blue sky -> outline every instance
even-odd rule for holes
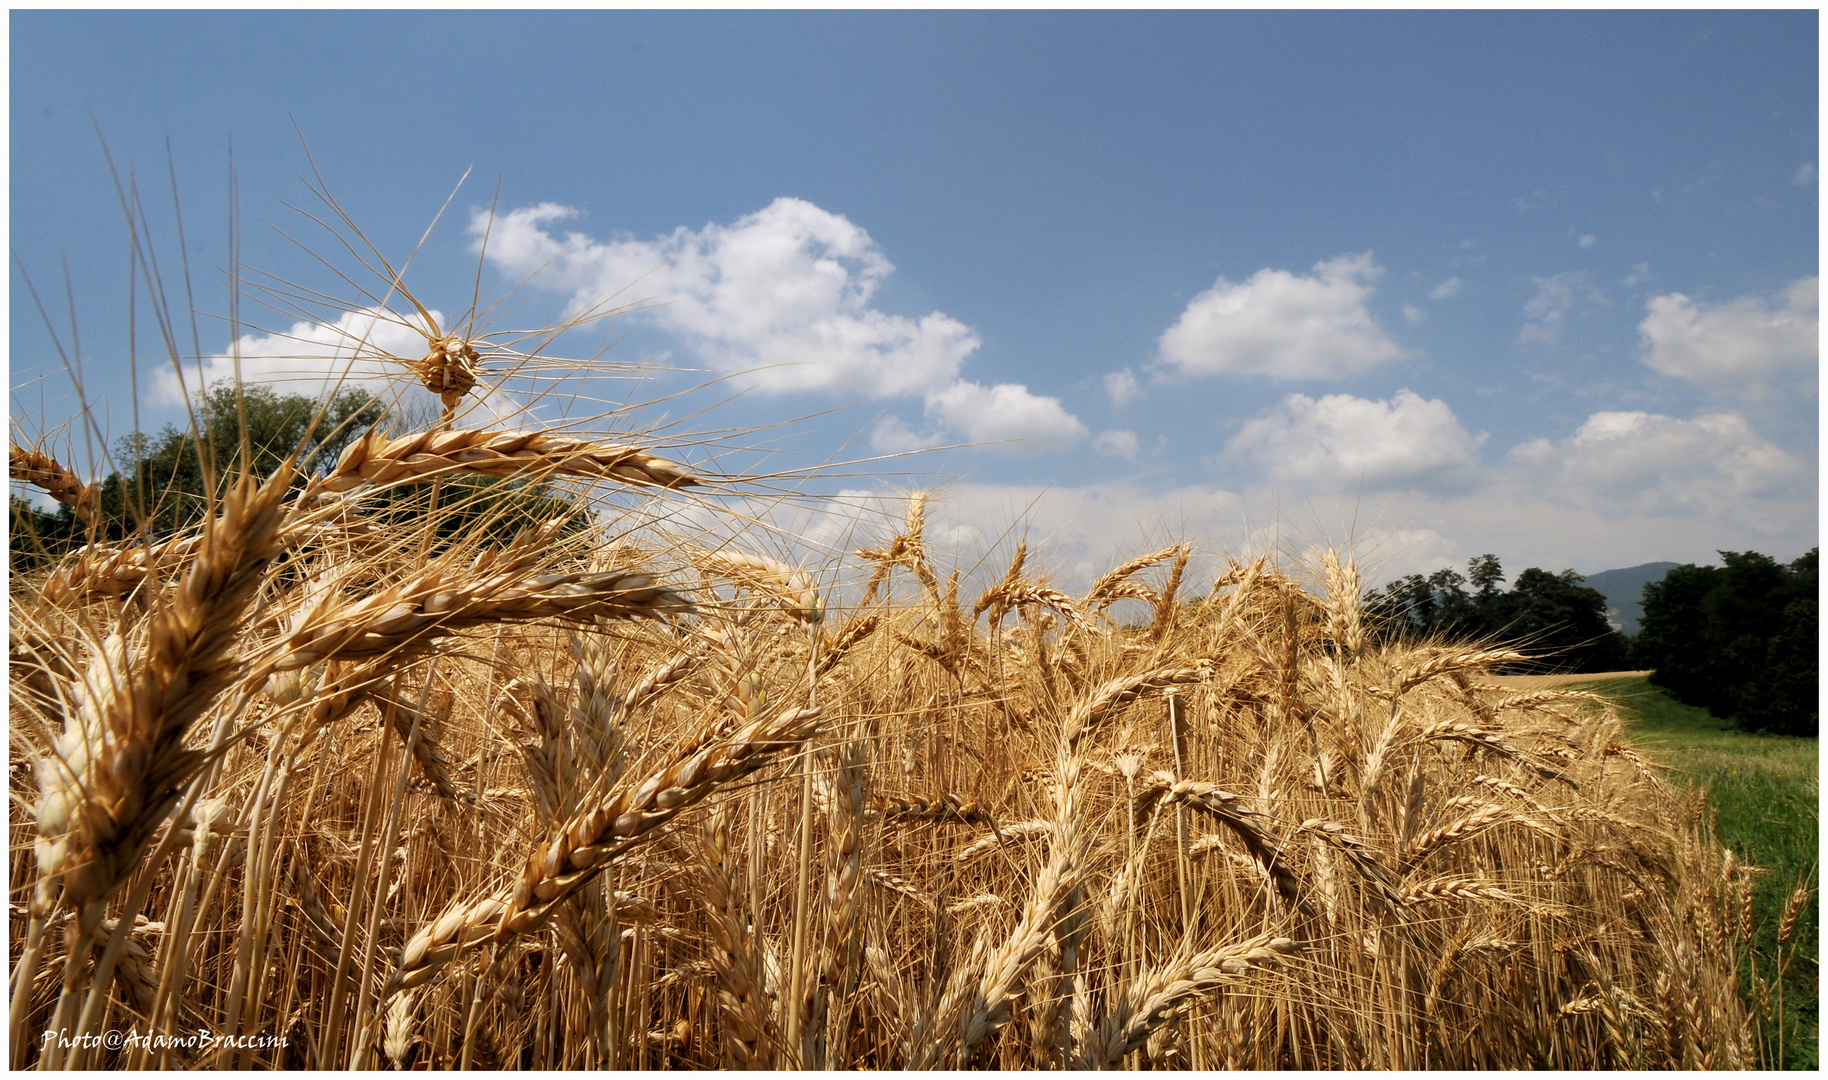
[[[501,184],[484,277],[508,286],[543,268],[494,326],[543,326],[626,286],[621,299],[666,302],[617,320],[611,358],[731,373],[721,389],[643,411],[647,422],[742,388],[743,396],[689,422],[702,429],[808,421],[766,433],[781,466],[976,441],[812,483],[813,493],[866,501],[917,483],[945,481],[942,520],[963,548],[987,546],[1020,513],[1066,579],[1181,530],[1218,550],[1351,537],[1379,574],[1434,568],[1493,550],[1511,567],[1598,569],[1751,547],[1789,559],[1817,542],[1818,15],[1802,13],[623,14],[14,12],[11,16],[11,242],[24,271],[61,313],[67,259],[91,399],[112,437],[131,429],[126,333],[127,229],[88,110],[92,107],[117,166],[136,175],[168,280],[178,279],[165,144],[168,132],[199,309],[222,315],[231,138],[246,267],[356,299],[272,223],[348,274],[354,259],[286,205],[310,206],[296,120],[332,193],[390,259],[410,251],[466,167],[474,170],[406,278],[423,303],[448,316],[469,307],[481,221]],[[14,266],[10,333],[14,424],[30,430],[71,414],[69,383]],[[336,362],[283,338],[304,313],[264,310],[251,294],[242,304],[249,372],[300,387]],[[168,360],[141,326],[140,422],[153,428],[178,415]],[[663,372],[631,391],[650,401],[704,378]],[[201,352],[227,352],[227,323],[200,323]],[[584,393],[621,401],[631,383],[596,381]],[[588,354],[603,328],[558,343]]]

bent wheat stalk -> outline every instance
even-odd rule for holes
[[[1118,1001],[1109,1016],[1099,1025],[1073,1067],[1080,1069],[1107,1069],[1119,1067],[1126,1055],[1142,1047],[1154,1031],[1168,1022],[1176,1013],[1226,985],[1237,982],[1254,972],[1279,965],[1284,958],[1300,951],[1294,940],[1266,934],[1246,941],[1175,958],[1164,967],[1131,985]]]
[[[799,747],[817,731],[818,708],[789,709],[750,723],[734,735],[691,750],[636,782],[619,783],[588,809],[570,818],[547,840],[537,845],[517,880],[510,888],[467,904],[458,904],[409,940],[382,997],[423,984],[464,947],[492,937],[498,940],[541,928],[558,905],[658,828],[721,786],[766,766],[775,756]]]
[[[1095,610],[1107,607],[1119,599],[1130,597],[1149,600],[1152,604],[1156,598],[1152,591],[1147,596],[1126,591],[1121,588],[1136,573],[1176,555],[1183,545],[1177,544],[1157,551],[1151,552],[1122,564],[1098,578],[1086,595],[1082,603]]]
[[[542,529],[522,537],[507,548],[484,551],[465,567],[451,558],[416,576],[349,605],[332,596],[305,615],[285,639],[269,670],[282,672],[330,659],[350,660],[389,655],[400,657],[429,645],[433,639],[479,624],[560,619],[582,622],[598,619],[657,618],[693,610],[691,602],[643,573],[614,571],[531,574],[544,557]]]

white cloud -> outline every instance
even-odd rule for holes
[[[1788,376],[1799,377],[1812,388],[1819,357],[1819,279],[1807,276],[1788,285],[1774,303],[1754,295],[1707,307],[1677,292],[1651,298],[1639,330],[1646,364],[1660,373],[1712,389],[1757,388]]]
[[[1367,254],[1345,255],[1315,264],[1311,277],[1265,267],[1240,284],[1221,277],[1213,287],[1195,297],[1176,322],[1158,340],[1163,362],[1191,375],[1258,375],[1280,380],[1331,379],[1360,373],[1399,356],[1402,351],[1374,321],[1364,302],[1374,292],[1371,283],[1381,271]]]
[[[1620,284],[1630,288],[1643,283],[1650,278],[1650,267],[1648,262],[1641,262],[1634,265],[1630,274],[1620,280]]]
[[[1526,319],[1519,332],[1519,341],[1552,345],[1558,343],[1567,315],[1577,303],[1605,303],[1606,299],[1600,291],[1587,282],[1583,272],[1564,272],[1545,278],[1534,278],[1538,292],[1525,306]]]
[[[1802,462],[1754,433],[1745,420],[1736,413],[1712,413],[1688,421],[1639,411],[1593,413],[1572,437],[1558,441],[1536,439],[1513,448],[1506,463],[1547,499],[1602,511],[1708,517],[1769,515],[1778,507],[1762,505],[1772,500],[1791,503],[1808,496],[1814,481]]]
[[[930,448],[944,444],[946,440],[942,432],[932,431],[923,433],[912,430],[897,416],[891,414],[882,418],[871,428],[871,444],[873,449],[882,453],[901,453]]]
[[[536,284],[572,293],[571,310],[589,311],[620,289],[628,300],[654,300],[639,316],[673,335],[715,366],[739,374],[739,382],[770,393],[815,392],[872,399],[920,396],[929,416],[951,426],[967,440],[1034,439],[1051,446],[1085,437],[1086,429],[1053,398],[1034,395],[1017,383],[986,387],[961,377],[965,360],[980,344],[972,329],[937,310],[918,319],[889,314],[870,306],[875,292],[894,267],[866,231],[843,217],[801,199],[782,198],[728,225],[713,223],[696,230],[683,227],[652,241],[623,238],[602,242],[576,231],[557,237],[550,228],[578,212],[549,202],[511,211],[489,223],[485,213],[473,214],[470,231],[479,239],[489,227],[488,258],[513,275],[536,275]]]
[[[1433,289],[1430,294],[1431,299],[1439,300],[1451,298],[1458,295],[1463,285],[1462,280],[1457,276],[1451,276]]]
[[[1104,377],[1104,385],[1107,393],[1115,405],[1121,406],[1140,396],[1142,391],[1138,380],[1129,367],[1122,370],[1108,373]]]
[[[1806,186],[1814,181],[1816,177],[1816,165],[1811,162],[1799,166],[1792,178],[1793,184],[1797,186]]]
[[[1486,437],[1469,435],[1444,401],[1425,399],[1405,388],[1389,400],[1369,400],[1342,394],[1315,399],[1292,393],[1266,415],[1250,421],[1227,443],[1227,452],[1254,460],[1278,481],[1365,486],[1374,489],[1412,486],[1440,490],[1465,488],[1475,476],[1477,450]]]
[[[1110,429],[1100,433],[1093,443],[1093,448],[1102,453],[1120,458],[1133,463],[1137,461],[1140,455],[1139,437],[1132,431],[1120,429]]]
[[[1418,324],[1424,321],[1426,317],[1426,313],[1421,309],[1414,305],[1406,303],[1401,307],[1406,320],[1412,324]]]
[[[1082,441],[1089,433],[1084,424],[1065,410],[1056,398],[1035,396],[1022,385],[1004,383],[989,387],[962,379],[928,397],[928,413],[973,441],[1018,440],[1022,450],[1037,451],[1055,449]]]
[[[1591,248],[1596,243],[1596,237],[1592,234],[1584,234],[1579,237],[1578,245],[1582,250]]]
[[[201,364],[186,363],[181,381],[169,363],[156,367],[151,387],[156,402],[178,405],[186,395],[236,376],[238,353],[240,377],[246,382],[270,385],[280,392],[317,397],[340,388],[361,388],[378,396],[412,378],[396,359],[414,360],[424,356],[428,343],[418,320],[376,307],[342,314],[334,323],[297,322],[287,330],[264,334],[245,334],[225,353],[205,357]],[[443,326],[443,313],[433,310],[432,317]]]
[[[1018,384],[1000,384],[990,387],[962,379],[927,398],[926,416],[937,426],[922,433],[909,428],[898,416],[890,415],[877,422],[871,433],[872,447],[883,452],[900,452],[928,448],[951,442],[1008,443],[1017,452],[1030,453],[1061,449],[1082,441],[1090,433],[1080,421],[1065,410],[1056,398],[1035,396]]]

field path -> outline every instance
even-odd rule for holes
[[[1491,681],[1508,688],[1522,690],[1537,690],[1576,684],[1647,676],[1652,672],[1645,670],[1596,673],[1514,676],[1494,676]]]

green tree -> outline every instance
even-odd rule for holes
[[[1720,579],[1719,568],[1687,564],[1669,570],[1662,579],[1646,584],[1642,593],[1643,615],[1633,647],[1633,663],[1653,670],[1648,681],[1666,690],[1679,701],[1713,709],[1719,702],[1710,703],[1710,682],[1706,673],[1711,648],[1701,632],[1705,622],[1703,603]]]
[[[1571,569],[1555,573],[1532,567],[1519,573],[1509,593],[1494,594],[1484,608],[1489,624],[1501,628],[1501,638],[1523,642],[1530,652],[1541,657],[1535,666],[1557,672],[1601,672],[1621,669],[1627,660],[1627,642],[1606,620],[1607,602],[1599,591],[1582,585],[1583,578]]]
[[[1555,574],[1534,567],[1521,572],[1509,593],[1499,590],[1505,576],[1498,556],[1488,553],[1470,559],[1465,576],[1448,567],[1426,577],[1411,574],[1367,595],[1367,605],[1375,631],[1387,639],[1417,640],[1433,638],[1456,643],[1518,641],[1543,659],[1530,666],[1553,671],[1593,672],[1615,670],[1626,663],[1627,641],[1606,622],[1606,598],[1596,590],[1586,587],[1572,569]]]
[[[15,573],[32,570],[46,563],[54,553],[64,551],[81,542],[85,526],[67,506],[59,505],[55,511],[48,512],[37,509],[27,500],[9,494],[9,557],[11,568]]]
[[[1478,599],[1487,603],[1498,594],[1504,575],[1499,559],[1490,553],[1469,559],[1468,570],[1468,580],[1475,590]]]
[[[1374,623],[1385,636],[1414,639],[1436,636],[1459,640],[1478,636],[1488,628],[1482,606],[1494,591],[1493,582],[1503,580],[1497,557],[1487,554],[1469,561],[1470,583],[1479,591],[1468,594],[1469,577],[1447,567],[1427,576],[1416,574],[1402,578],[1366,596],[1366,605]]]
[[[1433,628],[1435,615],[1434,592],[1427,579],[1418,573],[1394,580],[1382,589],[1369,592],[1364,601],[1368,623],[1373,633],[1381,639],[1410,640],[1427,636]]]
[[[266,385],[244,385],[238,393],[233,381],[215,384],[192,403],[201,435],[169,425],[153,438],[137,432],[118,442],[114,461],[120,471],[108,476],[98,488],[98,509],[106,539],[118,541],[142,532],[155,541],[198,522],[212,502],[208,478],[219,487],[242,467],[264,477],[295,451],[305,475],[328,470],[349,442],[366,432],[382,415],[381,404],[364,391],[346,390],[325,401],[296,394],[281,394]]]
[[[1633,651],[1637,664],[1655,669],[1650,680],[1678,699],[1754,730],[1813,735],[1819,730],[1818,677],[1818,549],[1785,566],[1758,552],[1721,552],[1722,567],[1680,566],[1644,589],[1645,617]]]

